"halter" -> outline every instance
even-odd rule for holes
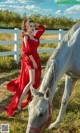
[[[53,112],[52,106],[50,102],[50,100],[48,100],[49,108],[49,116],[47,120],[45,120],[47,121],[43,123],[39,128],[35,128],[30,125],[27,126],[27,128],[30,128],[32,130],[37,131],[35,132],[40,131],[40,133],[41,133],[42,129],[51,121],[52,115],[52,110]]]

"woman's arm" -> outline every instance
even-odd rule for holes
[[[36,68],[38,67],[37,64],[34,59],[32,55],[31,54],[30,52],[29,55],[28,55],[33,64],[34,68],[38,69]],[[26,43],[28,40],[28,36],[24,36],[24,44],[26,48]]]
[[[34,24],[40,29],[36,32],[35,37],[39,39],[40,37],[44,32],[46,28],[43,26],[37,23]]]
[[[28,36],[24,36],[24,44],[26,48],[26,44],[28,40]]]

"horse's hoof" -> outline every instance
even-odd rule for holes
[[[50,127],[48,129],[52,130],[56,130],[58,129],[54,127]]]
[[[48,129],[53,130],[57,130],[58,127],[53,125],[52,123],[48,128]]]

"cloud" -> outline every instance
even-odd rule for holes
[[[1,8],[6,7],[6,3],[5,5],[0,4],[0,7],[3,7]]]
[[[19,2],[24,3],[26,3],[26,0],[19,0]]]
[[[7,9],[5,8],[1,8],[0,6],[0,10],[4,11],[5,10]]]
[[[9,8],[18,9],[24,9],[24,6],[13,5],[9,5]]]
[[[32,10],[36,8],[38,8],[34,5],[27,5],[25,8],[28,10]]]
[[[7,10],[16,12],[20,14],[22,14],[26,12],[27,15],[35,14],[39,14],[38,13],[42,15],[54,15],[55,17],[58,16],[68,16],[66,17],[71,16],[73,16],[73,13],[75,18],[75,16],[78,17],[74,14],[78,14],[79,17],[80,11],[80,5],[76,5],[72,6],[71,4],[71,8],[69,5],[69,9],[68,7],[67,9],[68,5],[60,4],[61,5],[57,4],[56,3],[56,7],[57,7],[59,8],[55,8],[55,6],[54,2],[63,1],[61,0],[1,0],[0,5],[0,10]],[[50,6],[50,1],[51,3],[52,4],[53,2],[53,5]],[[65,6],[65,8],[64,8],[60,6]],[[76,1],[80,1],[80,0],[76,0]],[[48,5],[49,3],[49,7]]]
[[[7,0],[3,3],[9,4],[10,3],[15,3],[15,1],[13,0]]]
[[[75,5],[71,7],[66,9],[65,12],[67,14],[79,14],[80,12],[80,5]]]
[[[40,4],[40,3],[51,2],[53,0],[7,0],[4,2],[1,3],[8,3],[6,4],[13,3],[24,3],[22,4],[27,3]]]
[[[24,3],[22,4],[28,3],[32,3],[34,1],[32,0],[16,0],[18,4],[19,3]]]
[[[6,4],[4,5],[0,4],[0,10],[8,10],[8,8]]]
[[[57,10],[56,13],[56,14],[60,14],[61,12],[61,10]]]
[[[59,0],[54,0],[55,3],[61,1]]]

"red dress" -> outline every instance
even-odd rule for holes
[[[13,116],[15,113],[16,112],[18,103],[21,95],[26,85],[28,84],[29,80],[29,71],[30,69],[34,69],[34,67],[31,60],[30,61],[29,55],[32,55],[36,62],[38,66],[37,70],[36,68],[35,71],[35,81],[34,88],[37,89],[38,89],[39,85],[40,87],[41,73],[41,61],[37,51],[37,49],[40,43],[39,40],[40,36],[42,35],[45,30],[45,27],[44,27],[40,25],[39,24],[39,29],[35,35],[34,36],[35,39],[33,39],[35,40],[31,39],[27,34],[23,35],[28,37],[27,43],[26,41],[26,46],[24,45],[24,41],[22,45],[22,51],[23,53],[22,62],[20,76],[17,78],[11,81],[7,84],[7,89],[12,92],[16,92],[15,93],[12,100],[11,104],[7,107],[4,107],[4,108],[7,112],[8,115]],[[29,104],[29,103],[32,99],[30,89],[28,92],[28,97],[24,103],[23,102],[21,106],[22,108],[24,107]]]

